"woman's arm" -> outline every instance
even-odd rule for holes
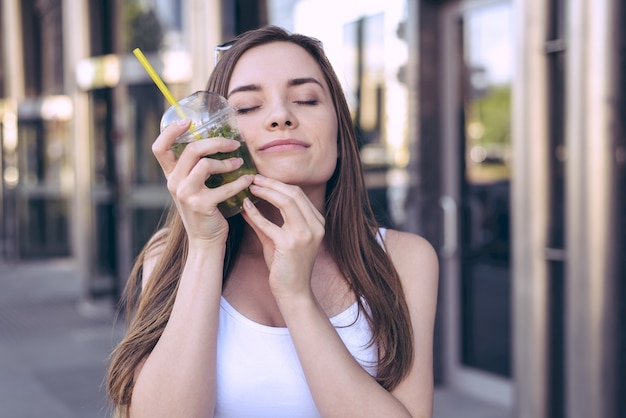
[[[424,240],[414,235],[388,230],[387,240],[388,248],[401,278],[410,313],[414,338],[414,361],[408,375],[391,393],[383,389],[353,358],[320,308],[309,298],[281,300],[279,304],[291,333],[309,385],[321,414],[326,417],[431,417],[433,404],[433,383],[432,358],[434,321],[437,296],[438,271],[437,258],[431,246]]]
[[[320,241],[319,231],[324,222],[297,188],[280,184],[268,179],[257,178],[252,192],[280,209],[285,222],[280,227],[268,221],[251,205],[246,205],[246,218],[259,236],[266,252],[266,261],[270,269],[270,286],[289,330],[310,389],[320,413],[325,417],[430,417],[432,413],[432,338],[437,292],[438,267],[435,253],[426,241],[414,235],[390,231],[387,239],[389,252],[401,278],[410,312],[414,337],[415,361],[406,378],[391,392],[384,389],[371,377],[351,355],[326,315],[317,302],[310,286],[312,266]]]
[[[132,418],[147,417],[151,418],[179,416],[190,417],[212,417],[215,401],[215,387],[216,345],[224,248],[190,249],[171,314],[163,333],[155,347],[136,374],[136,379],[131,403],[130,414]]]
[[[216,344],[223,270],[228,224],[217,208],[218,203],[225,200],[248,187],[252,179],[244,177],[214,189],[207,188],[204,183],[211,174],[228,172],[241,166],[241,159],[215,160],[204,156],[236,149],[240,144],[236,141],[219,138],[195,141],[187,146],[180,157],[176,158],[171,148],[175,138],[188,129],[189,122],[179,124],[172,124],[159,136],[152,147],[167,179],[167,184],[185,229],[189,248],[170,316],[156,345],[137,371],[130,407],[130,417],[210,417],[213,413],[215,402]],[[143,278],[151,282],[159,280],[154,269],[160,255],[157,246],[145,256]],[[141,285],[146,291],[142,298],[151,297],[150,283]]]
[[[415,352],[413,365],[408,375],[392,392],[409,410],[413,417],[431,417],[433,406],[433,336],[437,302],[439,269],[437,256],[431,245],[424,239],[412,234],[389,230],[385,240],[386,244],[402,283],[411,318],[414,340],[414,348]]]

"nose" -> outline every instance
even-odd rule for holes
[[[268,114],[267,124],[270,129],[290,129],[296,127],[298,122],[296,117],[289,107],[289,105],[281,100],[275,103],[269,115]]]
[[[283,122],[286,127],[290,127],[292,126],[292,122],[290,120],[287,120]],[[274,128],[276,128],[280,126],[280,124],[279,123],[274,121],[274,122],[271,123],[271,127]]]

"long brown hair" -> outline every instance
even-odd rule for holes
[[[372,343],[376,343],[379,348],[379,358],[376,379],[385,389],[392,390],[407,373],[413,360],[413,341],[409,314],[399,277],[390,258],[377,238],[379,229],[368,199],[354,130],[348,106],[339,81],[319,42],[315,39],[298,34],[291,34],[276,26],[268,26],[241,34],[223,55],[209,78],[207,89],[225,96],[235,65],[244,52],[253,47],[273,42],[291,42],[305,49],[319,64],[331,93],[339,125],[338,134],[339,159],[335,170],[327,185],[325,211],[326,243],[339,268],[348,281],[360,305],[362,297],[367,303],[369,309],[362,309],[373,329]],[[125,301],[129,315],[129,327],[126,336],[113,353],[107,379],[108,393],[119,413],[127,414],[132,394],[135,372],[139,364],[152,350],[158,341],[169,318],[187,253],[187,239],[180,217],[173,206],[166,222],[167,234],[157,234],[140,254],[132,270],[125,293]],[[225,281],[236,260],[244,223],[243,218],[237,215],[228,219],[229,230],[223,276]],[[143,259],[147,250],[153,252],[160,251],[160,259],[142,296],[138,297]]]

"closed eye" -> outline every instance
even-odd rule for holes
[[[296,104],[309,105],[316,105],[318,104],[318,100],[306,100],[304,101],[295,101]]]
[[[251,106],[253,107],[241,108],[237,108],[236,110],[237,114],[241,115],[246,114],[258,109],[261,106]]]

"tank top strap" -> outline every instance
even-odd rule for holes
[[[379,244],[384,247],[384,240],[386,235],[387,229],[383,227],[380,227],[376,235],[376,238]]]

